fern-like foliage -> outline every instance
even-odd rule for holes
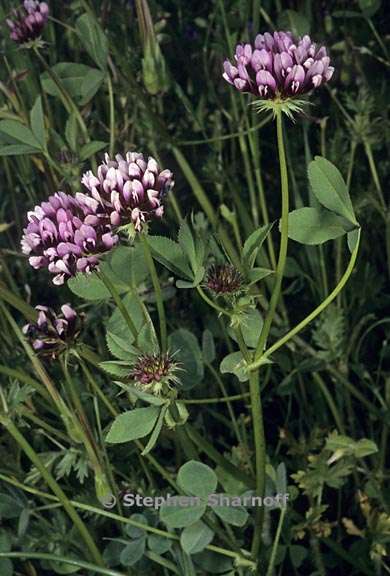
[[[326,361],[336,360],[342,356],[345,346],[346,323],[344,313],[335,305],[330,305],[324,312],[316,323],[312,336],[316,347],[319,348],[318,357]]]

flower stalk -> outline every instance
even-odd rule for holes
[[[160,343],[162,352],[167,352],[167,333],[166,318],[161,287],[157,272],[151,252],[146,236],[142,233],[140,236],[143,247],[146,262],[148,267],[156,297],[156,302],[159,319],[160,329]]]

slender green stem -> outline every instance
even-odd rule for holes
[[[213,227],[217,227],[217,218],[216,213],[203,188],[200,184],[182,152],[175,146],[171,148],[175,158],[188,181],[191,186],[197,200],[204,211]]]
[[[252,422],[255,447],[256,479],[256,495],[264,498],[265,488],[266,447],[260,386],[259,379],[259,371],[250,372],[249,381],[251,400]],[[251,550],[253,559],[257,559],[261,543],[264,515],[264,509],[263,506],[256,508],[255,526]]]
[[[0,558],[15,559],[33,559],[50,561],[77,567],[89,571],[107,576],[126,576],[125,573],[105,568],[79,560],[53,554],[40,552],[34,552],[27,551],[23,552],[0,552]]]
[[[109,99],[109,103],[110,125],[110,143],[109,150],[111,157],[114,153],[115,141],[115,108],[113,88],[111,77],[109,73],[107,75],[107,80]]]
[[[43,463],[38,455],[30,444],[17,428],[9,417],[2,415],[0,421],[25,453],[37,469],[45,481],[59,500],[75,526],[78,530],[88,549],[94,561],[100,566],[104,566],[104,561],[88,529],[70,501],[65,494],[50,472]]]
[[[313,320],[334,300],[346,284],[354,268],[354,267],[359,249],[360,239],[360,228],[359,230],[356,245],[351,255],[349,264],[343,276],[340,281],[334,289],[322,303],[318,306],[296,326],[288,332],[279,340],[263,353],[261,357],[256,360],[249,368],[251,370],[257,369],[262,363],[262,362],[297,334]]]
[[[274,569],[277,551],[281,534],[282,529],[287,508],[286,506],[281,508],[280,513],[277,529],[273,543],[269,562],[266,574],[266,576],[272,576],[274,573]]]
[[[100,269],[97,273],[99,277],[105,285],[108,290],[113,298],[126,323],[130,330],[136,342],[138,337],[138,332],[136,327],[130,316],[130,315],[121,298],[115,286],[104,272]]]
[[[180,141],[178,144],[181,146],[186,146],[201,145],[205,144],[218,142],[234,138],[238,138],[245,135],[258,130],[264,126],[272,120],[272,114],[265,116],[263,120],[252,127],[248,128],[248,129],[233,133],[215,137],[206,139],[190,140],[184,141]]]
[[[281,236],[279,254],[277,266],[275,273],[275,282],[269,305],[269,307],[259,339],[255,356],[257,360],[263,353],[264,349],[275,314],[281,291],[282,282],[286,260],[288,241],[288,223],[289,201],[288,179],[286,159],[283,136],[283,127],[282,112],[280,111],[276,114],[277,136],[280,170],[282,199],[281,232]]]
[[[317,383],[333,417],[335,421],[337,427],[340,434],[345,434],[345,429],[342,420],[341,416],[332,396],[327,387],[325,382],[319,374],[314,372],[313,377]]]
[[[220,313],[226,315],[230,317],[231,313],[217,304],[212,300],[207,295],[202,288],[198,285],[196,288],[197,291],[202,298],[209,306],[213,308]]]
[[[143,246],[145,258],[150,274],[155,293],[160,327],[160,340],[162,352],[167,351],[167,331],[165,311],[162,292],[157,272],[147,238],[144,234],[140,235]]]
[[[387,208],[386,201],[385,201],[382,188],[373,155],[371,146],[369,142],[365,142],[364,145],[372,176],[374,181],[375,187],[378,193],[380,204],[386,214]]]
[[[377,30],[371,18],[367,16],[366,20],[372,32],[383,52],[388,63],[390,56],[386,46]]]
[[[243,394],[239,394],[230,396],[226,396],[222,398],[212,398],[192,399],[190,400],[184,399],[179,400],[183,403],[188,404],[212,404],[228,402],[243,400],[249,397],[251,393],[245,393]]]
[[[225,400],[232,424],[238,443],[242,445],[243,441],[235,414],[228,395],[223,381],[220,375],[210,363],[206,363],[207,368],[211,372],[219,387],[221,391],[223,396],[220,400]]]

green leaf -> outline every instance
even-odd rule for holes
[[[180,374],[180,379],[183,389],[187,390],[197,385],[203,380],[204,374],[204,368],[202,354],[196,337],[188,330],[183,328],[177,330],[170,335],[169,340],[169,348],[175,355],[175,359],[183,370]]]
[[[199,285],[203,280],[205,273],[205,269],[203,266],[199,266],[201,267],[197,268],[196,273],[192,282],[190,282],[182,280],[177,280],[176,285],[178,288],[185,289],[193,288]]]
[[[135,396],[136,399],[139,399],[147,403],[152,404],[158,406],[162,406],[167,404],[167,400],[165,398],[153,395],[143,391],[129,384],[125,385],[123,383],[119,383],[124,389],[128,390],[131,395]]]
[[[147,236],[148,242],[153,254],[154,258],[163,265],[177,275],[182,276],[184,275],[187,279],[192,280],[193,274],[188,265],[186,257],[180,245],[172,240],[168,238],[160,236]]]
[[[111,375],[119,378],[123,378],[129,375],[130,370],[129,363],[124,361],[104,361],[99,364],[107,373]]]
[[[82,298],[88,300],[105,300],[111,297],[110,293],[103,283],[98,277],[96,273],[86,274],[79,273],[74,277],[69,279],[67,283],[68,286],[73,293]]]
[[[249,515],[246,509],[242,506],[236,506],[219,504],[211,507],[213,511],[220,519],[228,524],[239,527],[243,527],[246,523],[248,519]]]
[[[356,458],[361,458],[378,452],[378,448],[376,444],[372,441],[368,439],[361,439],[356,443],[355,447],[354,454]]]
[[[270,269],[258,267],[255,267],[250,270],[248,274],[248,279],[249,277],[250,284],[256,283],[268,276],[274,273],[274,271]]]
[[[361,10],[363,14],[366,18],[370,18],[380,9],[381,5],[381,0],[358,0],[360,10]]]
[[[80,105],[85,105],[91,100],[98,90],[104,79],[104,73],[99,70],[95,69],[90,69],[85,76],[82,81],[80,89],[81,91],[81,96]]]
[[[280,13],[278,20],[278,29],[285,30],[290,30],[294,36],[302,36],[310,32],[310,24],[308,20],[304,14],[291,9],[287,9]]]
[[[257,229],[249,235],[244,244],[243,251],[243,257],[251,268],[258,252],[261,248],[263,243],[272,229],[273,223],[265,225]]]
[[[153,534],[148,534],[148,547],[155,553],[160,555],[165,553],[172,548],[172,540]]]
[[[168,403],[161,408],[159,416],[156,424],[149,439],[147,444],[141,453],[142,456],[148,454],[154,447],[158,439],[164,422],[164,418],[166,413],[168,409]]]
[[[302,546],[296,545],[290,545],[288,549],[292,564],[293,564],[294,568],[299,568],[308,555],[308,552],[306,548]]]
[[[92,141],[82,146],[81,150],[80,151],[79,157],[81,161],[85,161],[96,153],[100,151],[108,146],[108,143],[103,141]]]
[[[206,364],[212,364],[216,357],[215,345],[214,338],[212,333],[209,329],[205,329],[203,333],[202,340],[202,351],[203,359]]]
[[[65,128],[65,138],[70,148],[73,152],[76,152],[77,148],[78,124],[78,122],[75,114],[71,113],[68,118]]]
[[[190,503],[189,499],[194,497],[177,496],[176,498],[182,498],[182,504],[172,502],[163,504],[160,509],[160,520],[166,524],[169,528],[183,528],[197,522],[203,515],[206,511],[206,504],[194,501]]]
[[[120,555],[120,561],[123,566],[132,566],[138,562],[142,557],[145,551],[146,540],[145,536],[132,541],[128,543],[122,551]]]
[[[7,494],[0,493],[0,518],[5,519],[9,519],[18,518],[23,510],[23,505],[14,498]]]
[[[31,128],[34,136],[44,150],[46,146],[45,127],[43,109],[41,96],[38,96],[32,109],[30,114],[30,118]]]
[[[358,229],[353,230],[347,234],[347,238],[348,248],[352,254],[355,249],[361,232],[360,228]]]
[[[57,75],[61,83],[70,96],[79,104],[86,104],[95,94],[99,88],[105,77],[104,73],[99,70],[83,64],[64,62],[60,62],[52,67],[53,72]],[[55,97],[62,98],[61,94],[57,86],[45,71],[41,76],[41,81],[44,91],[48,94]]]
[[[128,339],[124,339],[119,336],[108,331],[106,334],[106,339],[107,345],[112,355],[121,360],[129,362],[133,360],[134,356],[138,355],[137,349],[132,346]]]
[[[3,529],[0,529],[0,552],[9,552],[11,549],[11,540],[9,535],[7,531]]]
[[[107,324],[107,330],[123,339],[128,340],[131,344],[134,340],[134,336],[130,330],[120,310],[116,308],[109,320]],[[139,333],[145,322],[143,311],[137,298],[133,294],[129,293],[123,299],[123,304],[128,311],[137,330]]]
[[[11,561],[7,558],[0,558],[0,572],[1,576],[13,576],[14,572],[13,565]]]
[[[138,245],[135,247],[129,247],[120,245],[111,252],[110,265],[112,271],[116,279],[127,287],[131,286],[135,288],[147,278],[149,273],[145,259],[142,245]]]
[[[327,209],[343,217],[354,225],[358,226],[347,187],[340,172],[331,162],[320,156],[316,156],[314,160],[309,164],[308,173],[312,190],[318,201]]]
[[[144,408],[140,408],[125,412],[116,417],[106,437],[106,442],[114,444],[117,443],[122,443],[145,437],[147,435],[152,431],[156,423],[160,413],[160,408],[156,406],[151,406]]]
[[[286,467],[284,463],[280,463],[277,468],[276,471],[276,475],[275,482],[276,492],[279,494],[283,494],[287,493],[287,474]]]
[[[81,42],[91,58],[98,65],[101,70],[105,71],[107,67],[108,49],[108,43],[107,38],[102,29],[98,21],[93,16],[87,13],[79,17],[76,23],[76,30]]]
[[[147,532],[142,528],[128,524],[124,528],[126,534],[133,539],[138,539],[142,537],[147,537]],[[139,523],[145,526],[148,526],[148,518],[144,515],[139,513],[135,513],[130,516],[131,520]]]
[[[250,348],[256,348],[262,328],[263,324],[263,319],[259,311],[253,308],[247,312],[239,316],[239,323],[242,334],[246,345]],[[231,337],[237,342],[235,331],[230,327],[228,331]]]
[[[235,573],[234,567],[231,559],[209,550],[205,550],[194,557],[194,559],[203,572],[208,575],[218,574],[226,576],[232,576],[232,572]]]
[[[42,146],[30,129],[20,122],[13,120],[2,120],[0,123],[0,132],[4,134],[11,138],[11,142],[16,141],[35,149],[36,150],[41,150]]]
[[[13,144],[9,145],[3,146],[0,149],[0,156],[13,156],[31,154],[37,153],[37,149],[27,145],[19,144]]]
[[[332,239],[338,238],[346,233],[345,226],[345,221],[335,214],[328,210],[309,207],[303,207],[289,213],[288,226],[288,235],[291,239],[303,244],[313,245],[320,244]]]
[[[211,494],[215,493],[218,482],[215,472],[208,466],[200,462],[192,460],[182,465],[178,473],[177,482],[181,489],[187,493],[198,497],[206,498]]]
[[[240,382],[246,382],[249,378],[246,368],[247,365],[241,353],[242,352],[237,351],[229,354],[223,359],[220,365],[220,370],[222,374],[227,373],[232,373],[238,378]]]
[[[186,255],[190,261],[191,267],[195,274],[198,266],[196,255],[195,245],[191,230],[189,226],[187,221],[183,221],[180,227],[178,235],[178,240],[182,250]]]
[[[195,554],[203,551],[206,546],[210,544],[214,537],[214,533],[203,521],[198,521],[191,525],[186,527],[181,534],[180,541],[183,550],[188,554]]]

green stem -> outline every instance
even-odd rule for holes
[[[314,372],[313,375],[314,380],[316,381],[323,395],[331,413],[335,421],[337,427],[340,434],[345,434],[346,432],[339,412],[333,398],[326,385],[326,384],[319,374]]]
[[[166,319],[161,287],[154,262],[148,242],[147,238],[144,233],[140,235],[143,246],[145,258],[150,274],[155,293],[160,327],[160,339],[162,352],[167,351],[167,332]]]
[[[286,506],[281,508],[280,513],[277,529],[273,543],[272,548],[269,564],[267,569],[266,576],[272,576],[274,573],[274,569],[276,557],[277,550],[279,543],[280,538],[282,529],[287,508]]]
[[[386,46],[377,30],[376,29],[370,17],[367,17],[366,20],[372,32],[383,52],[388,63],[390,56],[389,58],[389,53]]]
[[[211,372],[215,379],[221,391],[223,396],[220,400],[225,400],[232,424],[236,437],[237,441],[240,445],[244,445],[240,432],[237,420],[232,406],[223,381],[216,369],[210,363],[206,363],[207,368]]]
[[[138,336],[138,332],[136,327],[131,318],[129,313],[122,300],[115,286],[104,272],[100,269],[97,273],[99,277],[102,281],[112,296],[126,323],[134,337],[136,343]]]
[[[263,362],[267,358],[297,334],[313,320],[336,298],[347,282],[354,268],[359,248],[360,240],[360,228],[359,230],[356,245],[351,255],[349,264],[344,274],[335,288],[322,303],[318,306],[305,318],[301,322],[288,332],[279,340],[263,353],[261,357],[256,360],[249,368],[251,370],[257,369]]]
[[[113,88],[112,82],[110,74],[107,74],[107,80],[109,99],[110,126],[110,145],[109,147],[110,155],[113,156],[115,147],[115,108]]]
[[[94,561],[100,566],[104,566],[104,561],[88,529],[70,501],[49,471],[42,462],[39,456],[26,439],[20,432],[8,416],[2,415],[0,421],[29,458],[58,499],[59,500],[83,539]]]
[[[230,317],[232,314],[217,304],[207,296],[207,295],[202,288],[199,285],[195,287],[197,291],[202,298],[209,306],[213,308],[221,314],[222,314],[226,315]]]
[[[383,192],[376,166],[371,147],[370,143],[366,141],[364,144],[365,150],[369,164],[373,180],[374,180],[375,187],[378,193],[380,204],[386,214],[387,211],[387,206],[383,194]]]
[[[119,571],[99,567],[99,566],[82,561],[52,554],[40,552],[34,552],[26,551],[24,552],[0,552],[0,558],[15,559],[33,559],[50,561],[68,564],[83,569],[99,574],[102,574],[106,576],[127,576],[122,572],[117,572]]]
[[[228,402],[243,400],[249,397],[251,393],[246,393],[240,394],[230,396],[226,396],[222,398],[207,398],[187,400],[188,399],[181,399],[180,402],[187,404],[212,404]]]
[[[282,202],[281,229],[281,236],[279,254],[277,266],[275,274],[275,282],[270,301],[268,313],[267,313],[256,350],[255,358],[258,359],[263,353],[264,349],[276,310],[280,295],[287,253],[288,239],[288,223],[289,201],[288,179],[286,159],[283,136],[283,127],[282,112],[279,110],[276,116],[277,136],[279,158],[281,182]]]
[[[260,387],[259,378],[259,371],[250,372],[249,381],[251,400],[252,422],[255,447],[256,479],[256,495],[264,498],[265,488],[266,447]],[[255,526],[251,550],[253,559],[257,559],[261,543],[264,514],[264,507],[262,506],[257,508],[256,513]]]

